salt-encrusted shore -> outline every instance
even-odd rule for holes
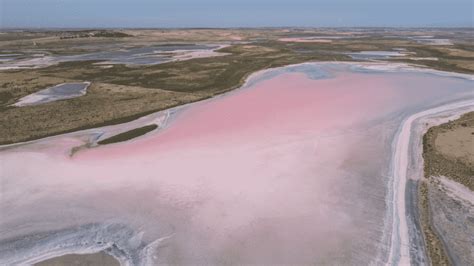
[[[408,174],[410,158],[419,164],[411,167],[419,170],[415,173],[410,173],[411,176],[420,178],[423,177],[423,161],[421,158],[421,152],[420,148],[416,149],[417,154],[411,154],[412,151],[410,145],[422,139],[424,132],[420,135],[417,131],[413,129],[414,123],[426,123],[423,118],[429,117],[433,120],[433,115],[440,114],[444,116],[447,112],[451,115],[458,116],[468,111],[474,109],[474,100],[462,101],[440,106],[414,114],[409,117],[404,121],[399,130],[395,139],[392,166],[393,175],[392,186],[393,190],[390,194],[394,197],[389,201],[393,202],[392,217],[392,227],[390,251],[388,261],[392,265],[406,265],[410,264],[410,248],[417,248],[410,244],[409,230],[407,220],[411,218],[418,219],[417,217],[413,217],[413,210],[406,210],[407,202],[405,201],[410,190],[407,191],[407,182],[409,178]],[[438,122],[442,123],[447,119],[445,118]]]
[[[205,101],[156,113],[125,124],[81,131],[24,143],[0,147],[0,152],[11,156],[8,160],[14,164],[16,155],[24,154],[25,162],[33,162],[32,169],[50,166],[49,174],[32,181],[44,179],[49,188],[59,184],[73,187],[72,193],[83,191],[93,192],[98,188],[105,189],[98,198],[106,213],[113,199],[124,209],[128,203],[152,199],[151,195],[162,195],[162,191],[152,191],[148,198],[138,198],[119,188],[141,191],[143,184],[147,189],[166,188],[163,201],[176,201],[186,207],[200,208],[199,202],[217,197],[217,203],[228,203],[216,208],[204,208],[209,217],[216,217],[215,209],[226,212],[227,228],[201,214],[193,217],[193,226],[210,226],[221,234],[211,236],[220,239],[236,231],[227,229],[245,227],[251,213],[260,219],[301,217],[308,225],[277,219],[282,229],[293,230],[295,237],[309,235],[308,241],[317,244],[325,233],[322,229],[333,230],[335,235],[345,240],[364,236],[353,232],[354,220],[360,219],[357,206],[345,206],[360,200],[353,190],[374,186],[363,194],[373,198],[368,205],[386,198],[388,218],[383,225],[376,217],[369,216],[385,212],[381,209],[365,217],[370,223],[385,228],[390,239],[378,262],[399,263],[408,262],[404,201],[406,176],[405,170],[413,120],[432,113],[434,108],[418,104],[430,90],[426,88],[393,104],[392,99],[400,88],[392,84],[394,77],[374,77],[369,84],[358,76],[376,66],[381,73],[382,64],[320,64],[308,63],[289,67],[262,71],[250,77],[243,88]],[[181,233],[161,235],[153,241],[143,239],[150,230],[150,225],[142,224],[129,226],[125,220],[57,232],[52,230],[46,246],[37,242],[36,253],[24,251],[17,254],[29,254],[30,258],[0,257],[0,262],[16,263],[36,261],[68,253],[89,253],[107,249],[124,264],[141,264],[155,257],[154,250],[162,242],[177,243]],[[362,182],[363,175],[344,178],[348,173],[339,166],[339,159],[354,159],[345,146],[351,146],[359,157],[364,155],[355,143],[360,136],[369,135],[372,142],[380,132],[371,132],[369,125],[382,130],[390,138],[394,137],[393,179],[378,176],[382,170],[364,169],[374,175]],[[120,144],[94,148],[97,142],[118,133],[151,123],[159,124],[160,130]],[[399,123],[399,118],[412,113],[418,108],[417,113],[406,119],[397,135],[374,121],[385,119]],[[283,235],[281,240],[287,240],[300,247],[294,252],[316,247],[302,245],[290,235]],[[418,107],[396,112],[397,105],[411,101]],[[386,196],[374,185],[369,182],[384,184],[394,192]],[[82,145],[88,146],[71,158],[61,156]],[[125,199],[101,196],[116,190],[124,194]],[[446,103],[431,100],[436,110],[446,108]],[[24,178],[10,164],[6,173]],[[135,182],[130,183],[125,167],[131,167]],[[358,163],[349,163],[347,167],[356,172],[361,170]],[[112,229],[125,234],[119,239],[110,236]],[[324,194],[334,186],[342,186],[345,190]],[[412,71],[404,66],[397,69],[391,67],[389,72]],[[260,255],[243,248],[242,253],[248,257]],[[140,215],[149,215],[157,206],[152,205]],[[360,74],[344,72],[346,67],[355,68]],[[193,245],[197,253],[213,252]],[[225,245],[235,245],[235,238],[225,240]],[[245,241],[262,241],[250,234]],[[324,219],[313,211],[317,210],[330,216]],[[228,196],[237,193],[240,200],[235,202]],[[386,157],[366,152],[367,158]],[[339,194],[349,197],[352,201],[338,199]],[[294,173],[285,171],[288,165],[293,165]],[[203,176],[196,179],[189,177],[201,172]],[[229,154],[219,155],[218,150],[227,150]],[[70,176],[64,181],[64,173],[77,173]],[[410,78],[407,82],[423,82],[422,80]],[[76,234],[81,234],[80,241],[74,242]],[[320,226],[319,230],[310,226],[315,222]],[[162,155],[169,153],[177,162]],[[183,170],[183,159],[190,163]],[[144,216],[152,220],[163,216]],[[279,162],[270,166],[266,160]],[[159,173],[150,180],[149,173]],[[223,176],[229,179],[225,183],[219,179]],[[350,126],[363,120],[359,127]],[[350,108],[353,112],[349,114],[343,108]],[[17,239],[14,246],[22,248]],[[387,113],[378,117],[375,112]],[[0,248],[8,247],[0,241]],[[109,169],[109,178],[103,178]],[[253,176],[264,179],[247,179]],[[240,172],[250,164],[250,169]],[[9,199],[15,201],[15,197],[8,195]],[[288,175],[295,179],[282,178]],[[204,187],[204,191],[193,191]],[[158,200],[155,205],[164,204]],[[83,208],[86,215],[89,208]]]

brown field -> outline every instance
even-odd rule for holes
[[[72,266],[76,265],[87,266],[119,266],[120,264],[115,258],[109,255],[104,252],[92,254],[71,254],[58,257],[46,260],[35,264],[37,266],[61,266],[68,265]]]
[[[438,176],[446,176],[474,191],[474,111],[464,115],[459,119],[439,126],[430,128],[424,138],[425,177]]]

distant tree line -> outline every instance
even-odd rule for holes
[[[133,36],[122,32],[112,31],[103,30],[99,31],[87,31],[67,32],[62,32],[61,34],[57,35],[61,39],[66,39],[85,38],[97,37],[114,38],[130,37]]]

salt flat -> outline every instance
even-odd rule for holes
[[[0,263],[32,263],[66,253],[91,253],[105,249],[124,263],[233,264],[324,264],[382,264],[400,260],[408,254],[392,253],[392,247],[402,243],[396,236],[394,219],[402,219],[393,199],[393,144],[405,119],[416,113],[447,104],[474,98],[472,78],[451,77],[445,73],[397,68],[383,68],[373,64],[313,63],[268,70],[252,75],[245,87],[222,96],[175,109],[160,129],[130,141],[80,150],[71,157],[71,149],[91,142],[97,135],[120,129],[123,125],[87,130],[5,147],[0,152],[1,176],[3,191],[0,209],[5,218],[0,221]]]
[[[82,83],[67,83],[61,84],[47,88],[21,98],[13,105],[19,107],[23,106],[36,105],[46,103],[59,100],[69,99],[82,96],[86,94],[87,90],[91,83],[89,82],[84,82]]]

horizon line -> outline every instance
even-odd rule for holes
[[[4,27],[0,26],[0,30],[39,30],[43,29],[45,30],[49,29],[60,30],[126,30],[150,30],[155,29],[159,30],[182,29],[208,30],[209,29],[341,29],[339,28],[354,29],[473,29],[474,31],[474,26],[469,26],[237,26],[221,27],[217,26],[213,27],[189,27],[185,26],[169,27],[121,27],[120,26],[114,27],[105,27],[101,26],[93,27],[58,27],[54,26],[40,27],[31,26],[25,27]]]

